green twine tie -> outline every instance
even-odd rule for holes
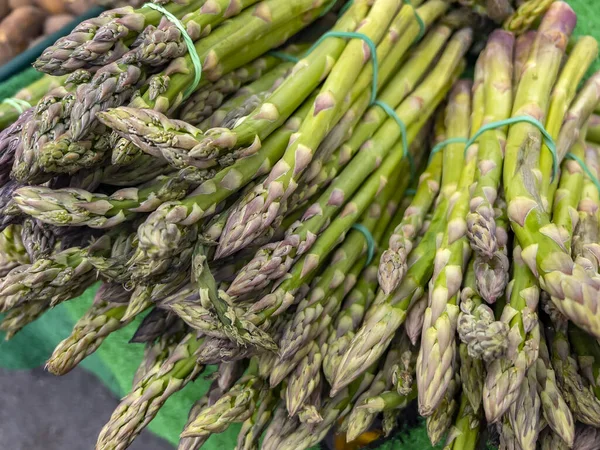
[[[544,142],[552,154],[553,162],[553,168],[552,181],[558,176],[558,167],[559,163],[556,146],[554,141],[541,122],[530,116],[516,116],[516,117],[489,123],[481,127],[470,139],[464,138],[451,138],[437,144],[432,150],[430,154],[429,161],[438,152],[443,148],[450,144],[457,143],[465,143],[465,153],[471,145],[473,145],[482,134],[488,131],[523,122],[528,123],[537,127],[543,136]]]
[[[424,21],[418,13],[417,10],[412,3],[411,0],[404,0],[404,3],[412,8],[415,18],[420,28],[420,30],[418,35],[416,39],[416,42],[420,41],[423,37],[426,31],[426,26]]]
[[[12,97],[10,98],[6,98],[1,102],[10,106],[15,109],[18,113],[19,114],[21,114],[26,110],[32,107],[32,105],[28,102],[24,100]]]
[[[160,5],[153,3],[146,3],[144,6],[158,11],[162,14],[177,27],[182,34],[184,40],[194,67],[195,74],[193,83],[188,87],[184,93],[183,100],[187,99],[196,89],[201,80],[202,72],[202,65],[193,41],[181,21],[175,16]]]
[[[403,156],[409,160],[411,171],[411,181],[413,180],[415,171],[414,160],[412,156],[409,151],[409,148],[407,136],[407,128],[405,124],[396,113],[394,109],[392,108],[386,103],[380,100],[376,100],[373,104],[382,108],[387,114],[390,117],[396,122],[399,127],[401,131],[401,135],[403,150]]]
[[[375,242],[373,237],[371,233],[364,225],[360,224],[354,224],[351,228],[361,233],[365,238],[367,245],[367,258],[366,265],[369,265],[372,261],[374,256],[375,248]]]
[[[275,57],[280,59],[284,61],[296,63],[300,60],[299,58],[293,55],[284,52],[276,51],[269,51],[267,54]]]
[[[570,152],[565,155],[565,159],[570,159],[576,161],[590,179],[600,193],[600,182],[597,177],[593,175],[593,174],[585,162],[581,158]]]

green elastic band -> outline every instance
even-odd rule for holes
[[[558,176],[558,157],[556,147],[554,141],[541,122],[530,116],[516,116],[516,117],[489,123],[481,127],[470,139],[462,138],[451,138],[436,145],[431,151],[429,160],[442,148],[450,144],[457,143],[465,143],[465,153],[471,145],[473,145],[482,134],[488,131],[518,123],[525,122],[533,125],[537,127],[541,133],[544,139],[544,142],[552,154],[553,160],[553,168],[552,181]]]
[[[570,159],[576,161],[590,179],[600,193],[600,182],[597,177],[593,175],[593,174],[585,162],[577,156],[572,153],[568,152],[565,156],[566,159]]]
[[[456,137],[454,138],[450,138],[435,145],[431,151],[429,157],[429,163],[430,163],[434,155],[436,154],[447,146],[453,144],[457,143],[461,143],[465,144],[469,141],[468,140],[467,138]]]
[[[343,15],[352,5],[353,4],[353,0],[349,0],[348,2],[343,5],[339,12],[339,15]]]
[[[416,195],[416,189],[412,188],[408,188],[410,189],[406,189],[405,194],[405,195],[409,196],[413,196]]]
[[[305,56],[309,54],[317,48],[323,40],[329,37],[350,38],[354,38],[363,40],[369,46],[373,65],[373,72],[371,94],[370,105],[374,104],[377,96],[378,74],[379,66],[376,51],[376,45],[369,37],[361,33],[353,32],[329,31],[324,34],[309,48],[305,54]]]
[[[367,258],[366,265],[369,265],[372,261],[374,256],[375,248],[375,242],[373,237],[370,231],[366,227],[361,224],[354,224],[351,228],[356,230],[363,234],[367,243]]]
[[[323,17],[324,16],[329,12],[330,12],[337,2],[337,0],[331,0],[331,2],[330,3],[320,15],[319,17]],[[349,0],[340,10],[339,15],[341,15],[350,7],[353,2],[353,0]]]
[[[420,28],[419,34],[418,35],[416,39],[417,42],[421,40],[423,37],[426,31],[426,27],[425,23],[421,17],[418,13],[416,8],[412,4],[411,0],[404,0],[405,4],[411,7],[413,11],[418,24]]]
[[[12,97],[13,98],[6,98],[1,102],[7,104],[12,107],[20,114],[21,114],[27,109],[31,108],[32,106],[30,103],[24,100]]]
[[[180,30],[185,42],[195,70],[195,77],[193,83],[185,90],[183,99],[186,99],[195,91],[201,80],[202,72],[202,65],[198,54],[195,48],[194,43],[181,21],[175,16],[160,5],[153,3],[145,3],[143,6],[153,9],[160,12]]]
[[[403,156],[407,158],[409,162],[411,169],[411,181],[413,177],[415,169],[414,165],[414,161],[412,156],[409,151],[409,147],[407,137],[407,129],[405,124],[399,117],[396,113],[394,109],[384,102],[380,100],[376,100],[373,104],[378,106],[382,108],[398,125],[401,131],[401,135],[403,150]]]
[[[277,51],[269,51],[267,54],[278,58],[284,61],[286,61],[296,63],[300,60],[299,58],[293,55],[288,54],[288,53]]]

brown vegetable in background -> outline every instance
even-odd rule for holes
[[[31,6],[23,6],[12,11],[0,24],[0,64],[3,64],[25,49],[32,40],[41,34],[43,27],[45,13],[38,8]]]
[[[74,20],[75,16],[70,14],[57,14],[47,18],[44,24],[44,29],[43,31],[44,35],[51,34],[61,29]]]

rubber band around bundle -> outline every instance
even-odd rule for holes
[[[401,131],[401,135],[403,150],[403,156],[409,160],[409,164],[411,169],[411,181],[413,180],[415,171],[414,160],[412,156],[409,151],[409,148],[407,134],[407,129],[405,124],[399,117],[396,113],[394,109],[392,108],[386,103],[380,100],[376,100],[373,104],[381,107],[385,111],[387,115],[395,121],[399,127]]]
[[[465,153],[471,145],[473,145],[485,132],[514,124],[523,122],[528,123],[537,127],[544,138],[544,142],[552,154],[553,162],[553,169],[552,180],[555,180],[558,175],[558,168],[559,162],[555,142],[545,128],[543,124],[536,119],[530,116],[516,116],[516,117],[489,123],[483,126],[470,138],[451,138],[441,142],[432,149],[430,154],[429,161],[435,154],[448,145],[456,143],[465,143]]]
[[[175,16],[160,5],[153,3],[146,3],[142,6],[145,6],[155,10],[162,14],[177,27],[182,34],[183,38],[188,50],[195,71],[193,83],[188,87],[184,93],[183,99],[186,99],[195,91],[201,80],[202,74],[202,64],[199,56],[195,48],[194,42],[187,32],[187,31],[182,22]]]
[[[301,59],[295,56],[284,52],[276,51],[268,51],[267,54],[275,57],[280,59],[284,61],[296,63]]]
[[[585,162],[581,158],[570,152],[565,155],[565,159],[570,159],[576,161],[585,173],[590,179],[600,193],[600,182],[597,177],[593,175],[593,174]]]
[[[372,261],[374,257],[375,249],[375,242],[373,237],[370,231],[366,227],[361,224],[354,224],[351,228],[359,232],[364,236],[367,243],[367,258],[366,265],[369,265]]]
[[[30,103],[25,100],[20,99],[12,97],[11,98],[7,98],[2,101],[2,103],[6,104],[12,107],[20,114],[21,114],[26,110],[32,107]]]

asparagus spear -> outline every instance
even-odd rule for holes
[[[177,26],[164,16],[156,28],[150,24],[144,31],[137,46],[124,57],[127,62],[155,67],[163,66],[172,60],[185,55],[188,50],[182,33]],[[199,5],[197,9],[183,16],[182,22],[189,37],[194,41],[204,38],[223,22],[239,14],[260,0],[215,0]],[[259,8],[254,9],[255,15],[260,17],[260,12],[265,21],[272,17],[270,6],[267,2],[262,2]]]
[[[505,353],[508,341],[509,325],[502,321],[496,321],[493,310],[483,303],[481,298],[477,293],[473,260],[468,267],[462,289],[457,331],[461,340],[467,347],[468,355],[472,358],[485,361],[490,363]]]
[[[508,348],[505,356],[491,361],[487,368],[487,374],[484,386],[484,393],[483,402],[487,420],[492,423],[497,421],[508,409],[515,400],[528,370],[537,358],[539,343],[539,330],[536,311],[540,293],[539,287],[534,276],[527,268],[522,260],[520,247],[516,246],[513,250],[513,276],[507,291],[507,296],[510,300],[505,307],[500,320],[508,324],[510,328],[508,335]]]
[[[353,230],[338,248],[329,263],[329,267],[322,272],[318,281],[312,285],[310,295],[300,301],[292,318],[285,327],[283,335],[279,341],[280,358],[289,359],[298,349],[321,333],[323,329],[329,325],[339,309],[342,298],[330,298],[330,294],[344,283],[345,275],[367,250],[369,244],[363,234],[357,230]],[[400,200],[409,181],[405,178],[397,181],[393,179],[385,185],[373,203],[364,213],[360,225],[372,233],[374,244],[378,243],[387,226],[391,216],[387,214],[383,215],[384,211],[392,200],[396,203]]]
[[[554,231],[558,231],[555,225],[551,224],[548,215],[543,210],[543,206],[534,199],[526,188],[533,176],[530,158],[535,155],[537,146],[533,142],[539,132],[535,126],[524,123],[512,125],[509,131],[504,169],[505,185],[509,216],[513,230],[523,248],[523,259],[538,278],[541,287],[551,295],[552,300],[560,310],[578,325],[593,334],[599,335],[595,305],[597,285],[581,266],[573,262],[559,242]],[[525,113],[539,117],[546,110],[548,86],[553,83],[563,52],[565,42],[575,23],[575,14],[563,1],[552,5],[541,24],[537,39],[539,51],[532,52],[530,71],[525,73],[520,84],[514,111],[515,115]],[[576,292],[566,288],[570,285],[578,285],[584,287]],[[538,56],[548,59],[549,65],[537,61]],[[552,43],[546,40],[547,32],[554,36]],[[524,102],[524,90],[532,102]],[[535,83],[531,82],[531,76],[535,76]],[[536,112],[531,111],[532,106],[536,106]]]
[[[573,447],[574,450],[590,450],[596,447],[600,444],[600,434],[597,429],[597,428],[580,424],[577,428],[575,441]]]
[[[12,169],[16,152],[19,147],[21,132],[34,114],[34,108],[30,108],[23,113],[9,126],[0,132],[0,186],[5,186],[9,181],[10,173]]]
[[[267,33],[312,10],[319,10],[322,4],[322,0],[315,2],[308,0],[294,0],[285,4],[279,3],[275,0],[266,0],[252,8],[245,9],[242,13],[225,23],[208,36],[195,42],[195,50],[202,64],[202,71],[207,74],[217,69],[221,61],[243,47],[247,40],[264,37]],[[146,70],[141,66],[118,61],[99,70],[90,83],[80,86],[77,91],[77,99],[71,112],[71,124],[69,130],[73,139],[78,140],[84,137],[94,124],[97,113],[121,105],[131,98],[134,91],[146,79]],[[171,72],[168,67],[164,73],[168,77],[175,67],[171,67]],[[185,63],[181,60],[175,60],[174,65]],[[174,80],[170,80],[165,95]]]
[[[53,89],[60,86],[66,81],[66,77],[54,77],[46,75],[20,90],[13,96],[14,99],[22,101],[29,105],[34,106],[49,92]],[[18,120],[22,113],[10,103],[4,102],[0,104],[0,130],[4,130]]]
[[[137,9],[130,7],[123,7],[104,12],[97,17],[83,21],[68,35],[59,39],[55,44],[46,49],[34,64],[37,70],[54,75],[62,75],[81,68],[91,69],[95,66],[103,66],[121,57],[128,49],[128,45],[133,44],[140,33],[149,25],[157,25],[162,17],[162,13],[149,7],[144,7]],[[166,5],[166,10],[176,16],[181,16],[187,12],[195,9],[203,2],[199,1],[192,1],[185,4],[171,2]]]
[[[18,305],[7,312],[0,322],[0,331],[5,332],[5,340],[10,340],[27,325],[36,320],[51,307],[50,302],[42,300],[43,301],[33,301]]]
[[[541,16],[546,12],[552,3],[552,0],[529,0],[523,2],[509,18],[507,18],[503,25],[504,28],[517,34],[520,34],[524,32]]]
[[[490,139],[489,143],[480,146],[477,165],[480,174],[470,201],[470,213],[467,217],[468,236],[472,247],[475,252],[488,260],[492,259],[498,248],[496,237],[494,204],[498,195],[502,171],[503,149],[506,138],[506,128],[500,128],[495,131],[497,143]],[[486,101],[495,101],[494,121],[501,121],[509,117],[513,99],[512,84],[513,67],[511,63],[515,38],[509,33],[502,31],[496,31],[497,40],[490,38],[487,47],[497,58],[491,59],[489,72],[498,72],[496,83],[503,86],[498,89],[491,88],[490,92],[486,92]],[[504,46],[500,40],[504,40]]]
[[[371,364],[378,359],[388,346],[395,332],[405,320],[406,312],[414,301],[421,298],[424,288],[432,273],[433,254],[436,247],[437,235],[444,227],[445,212],[447,208],[447,200],[441,200],[434,222],[413,252],[406,277],[395,292],[388,297],[380,290],[374,303],[369,310],[361,327],[353,338],[337,367],[332,389],[335,392],[359,376],[367,364]],[[468,95],[462,95],[469,87],[469,83],[461,82],[452,91],[447,109],[448,125],[448,136],[453,137],[463,136],[466,132],[464,124],[469,121],[464,114],[466,110],[463,104],[469,100]],[[450,144],[444,151],[444,159],[448,161],[442,179],[442,194],[446,199],[456,188],[456,169],[462,164],[463,146]]]
[[[536,363],[538,390],[542,406],[543,416],[551,429],[570,449],[573,445],[575,434],[575,428],[573,416],[558,385],[555,372],[552,366],[549,351],[546,342],[546,337],[541,335],[540,344],[539,356]]]
[[[286,272],[295,258],[308,250],[316,234],[339,207],[343,199],[355,192],[361,182],[376,166],[377,161],[391,153],[391,146],[400,136],[400,129],[394,120],[390,118],[384,122],[373,138],[366,141],[362,146],[361,151],[343,170],[344,176],[339,176],[320,197],[318,201],[309,209],[304,221],[287,233],[287,237],[281,242],[266,248],[250,264],[247,270],[240,273],[228,291],[231,295],[237,295],[264,287],[268,281],[278,279],[280,274]],[[439,64],[417,89],[398,106],[396,113],[408,126],[409,138],[416,130],[417,126],[409,126],[420,119],[423,112],[435,99],[438,94],[440,87],[444,85],[460,63],[462,56],[470,44],[470,30],[463,30],[456,35]],[[377,117],[382,121],[384,117],[379,110]],[[396,85],[390,85],[389,90],[393,92]],[[414,108],[417,103],[421,108]],[[404,95],[396,98],[402,100]]]
[[[262,390],[259,395],[258,406],[252,414],[242,425],[237,441],[236,450],[251,450],[258,449],[259,440],[263,432],[271,420],[278,400],[276,393],[267,388]]]
[[[181,435],[183,438],[188,437],[201,436],[209,434],[222,432],[228,428],[230,424],[237,422],[243,422],[252,415],[256,406],[256,402],[262,387],[261,381],[257,376],[256,360],[253,360],[246,374],[228,391],[212,405],[208,406],[202,410],[192,422],[187,425]]]
[[[53,306],[63,301],[76,297],[85,291],[96,280],[92,265],[88,262],[88,255],[102,254],[110,250],[110,239],[107,235],[85,248],[73,247],[37,261],[32,264],[26,264],[13,269],[0,283],[1,311],[6,311],[16,306],[33,301],[41,302],[46,301],[50,302]]]
[[[439,405],[427,419],[426,423],[427,433],[431,442],[434,446],[441,441],[442,437],[451,427],[456,413],[459,407],[456,397],[460,388],[460,381],[457,374],[450,382]]]
[[[577,102],[572,104],[577,92],[577,88],[588,69],[598,54],[598,42],[587,35],[578,40],[565,64],[553,89],[545,125],[547,130],[555,140],[560,138],[562,128],[568,123],[576,120],[578,103],[581,104],[579,95]],[[553,159],[550,151],[545,144],[540,152],[540,170],[544,173],[550,173],[552,169]],[[552,209],[554,190],[550,185],[540,184],[540,190],[543,202],[547,204],[546,209]],[[584,115],[589,116],[589,112]]]
[[[221,126],[228,112],[240,106],[252,96],[266,96],[276,88],[289,73],[294,64],[290,62],[284,62],[272,67],[269,71],[255,69],[256,77],[233,77],[238,71],[249,69],[239,69],[223,77],[212,86],[208,86],[194,93],[182,107],[179,113],[179,118],[184,121],[201,129],[205,129],[216,126]],[[253,82],[242,87],[240,82],[248,78]],[[207,126],[215,121],[217,125]],[[226,101],[228,94],[233,95]],[[264,60],[267,64],[271,60]]]
[[[30,259],[22,240],[21,235],[22,228],[17,225],[10,225],[1,232],[0,233],[0,277],[4,277],[13,269],[21,265],[30,263]]]
[[[278,214],[283,201],[296,189],[298,179],[312,159],[315,151],[331,126],[335,125],[336,116],[340,110],[342,101],[357,79],[356,70],[369,55],[366,51],[363,43],[354,40],[350,42],[327,78],[316,99],[313,108],[303,123],[295,140],[291,142],[282,158],[273,169],[265,182],[246,197],[241,207],[230,218],[224,234],[220,241],[218,255],[226,254],[242,245],[271,223]],[[380,40],[399,4],[391,1],[387,3],[382,0],[375,2],[368,16],[356,30],[370,37],[376,43]],[[283,89],[282,85],[272,97]],[[235,144],[236,138],[229,140]]]
[[[124,397],[100,433],[96,446],[97,450],[113,449],[117,450],[127,448],[135,438],[155,416],[159,409],[172,394],[180,390],[193,380],[204,370],[204,366],[196,362],[195,352],[201,347],[204,338],[198,338],[193,334],[189,334],[170,350],[165,360],[157,361],[155,366],[134,386],[132,391]]]
[[[425,312],[419,357],[417,364],[417,382],[419,389],[419,410],[423,416],[431,415],[442,399],[446,387],[452,378],[454,369],[451,362],[455,359],[456,343],[452,337],[456,329],[459,309],[457,305],[458,295],[465,268],[465,249],[468,245],[465,217],[468,207],[470,193],[469,188],[475,178],[477,146],[470,146],[466,151],[465,162],[456,193],[453,197],[451,211],[448,216],[448,227],[437,250],[434,263],[434,269],[429,292],[429,305]],[[496,121],[498,116],[492,100],[498,92],[503,93],[506,77],[510,78],[510,66],[502,70],[492,70],[492,62],[496,57],[496,53],[512,53],[513,39],[511,35],[497,33],[491,35],[487,45],[476,65],[475,83],[473,87],[473,113],[471,121],[471,136],[483,124]],[[485,133],[478,141],[478,146],[496,145],[497,138],[495,133]]]
[[[93,353],[102,343],[109,334],[128,325],[131,321],[122,322],[121,320],[127,308],[130,294],[119,285],[103,284],[97,291],[93,304],[87,312],[78,320],[69,336],[59,344],[46,364],[47,370],[56,375],[63,375],[69,372],[74,368],[86,357]]]
[[[444,450],[474,450],[478,448],[478,444],[480,437],[482,423],[477,411],[472,409],[472,405],[463,392],[461,399],[458,413],[453,426],[448,434]]]
[[[155,307],[146,315],[131,338],[130,343],[148,343],[156,341],[161,335],[175,325],[178,320],[177,316],[161,308]]]
[[[402,340],[407,340],[407,336],[402,336],[397,338],[390,348],[383,364],[383,367],[378,372],[368,389],[357,398],[354,406],[346,419],[347,425],[346,439],[348,443],[353,441],[369,429],[376,417],[377,413],[370,412],[369,409],[360,407],[363,405],[369,405],[370,399],[388,390],[392,387],[392,373],[394,369],[394,365],[401,355],[402,347],[407,344]]]
[[[524,450],[528,449],[535,450],[540,428],[540,416],[541,402],[537,390],[537,375],[535,367],[530,367],[527,371],[525,378],[520,387],[520,391],[515,401],[510,407],[508,412],[509,420],[514,431],[516,439]]]
[[[298,128],[302,119],[309,109],[309,103],[288,120],[288,123],[269,138],[255,155],[238,161],[232,165],[220,171],[214,178],[203,183],[183,201],[163,204],[153,213],[148,218],[138,229],[139,248],[129,264],[137,277],[143,278],[154,275],[153,271],[159,274],[165,270],[162,262],[169,262],[170,258],[190,248],[196,238],[197,219],[188,225],[181,224],[182,220],[172,221],[184,213],[186,217],[193,211],[196,219],[212,214],[219,203],[225,200],[252,180],[270,169],[282,154],[289,138]],[[166,226],[169,230],[167,240],[161,237],[161,229]],[[175,244],[169,248],[164,248],[166,243]]]

